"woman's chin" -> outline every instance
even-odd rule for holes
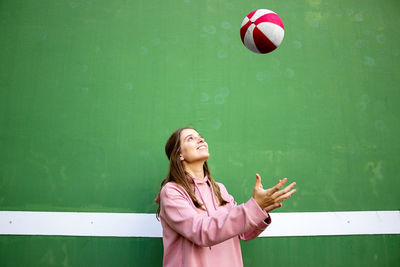
[[[198,159],[197,160],[197,161],[201,161],[206,162],[204,161],[208,160],[210,155],[207,153],[208,154],[204,153],[203,155],[199,155]]]

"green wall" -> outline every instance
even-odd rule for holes
[[[110,238],[88,237],[50,237],[2,236],[0,240],[0,265],[4,267],[25,266],[85,266],[89,267],[106,266],[162,266],[162,239],[156,238],[145,239],[141,238]],[[378,235],[376,236],[343,236],[319,237],[260,238],[247,242],[242,242],[242,252],[245,266],[302,266],[306,267],[313,266],[397,266],[400,261],[398,236],[392,235]]]
[[[168,165],[163,149],[166,139],[176,128],[189,125],[198,129],[209,144],[211,155],[209,162],[213,177],[225,185],[238,202],[245,202],[251,195],[256,171],[262,175],[264,186],[272,185],[279,178],[286,177],[297,182],[298,191],[279,212],[304,211],[393,210],[399,209],[400,95],[399,87],[400,77],[400,2],[396,0],[336,1],[307,0],[277,1],[182,0],[178,1],[62,1],[2,0],[0,8],[0,210],[133,212],[152,213],[158,208],[153,202]],[[120,238],[0,236],[0,266],[77,266],[81,265],[96,266],[159,266],[162,258],[162,239]],[[399,263],[400,237],[383,236],[264,238],[242,244],[245,266],[269,264],[311,266],[331,265],[345,266],[392,266]],[[257,8],[272,9],[280,15],[285,25],[285,37],[281,46],[270,55],[257,55],[247,50],[240,41],[239,28],[244,15]]]

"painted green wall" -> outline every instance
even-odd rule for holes
[[[0,266],[4,267],[27,266],[85,266],[89,267],[106,266],[162,266],[162,240],[158,238],[110,238],[88,237],[61,237],[1,236],[0,241]],[[390,267],[398,265],[400,261],[399,246],[399,235],[378,235],[376,236],[347,236],[313,237],[265,238],[260,238],[247,242],[242,242],[242,252],[245,266],[296,266],[300,267],[319,266],[360,266],[367,267],[386,266]]]
[[[251,197],[256,171],[262,175],[264,186],[272,185],[279,178],[286,177],[297,182],[298,193],[279,211],[397,210],[399,206],[400,101],[400,49],[400,2],[394,0],[372,1],[323,1],[319,0],[277,1],[182,0],[178,1],[62,1],[2,0],[0,8],[0,210],[136,212],[149,213],[157,209],[153,201],[168,168],[163,146],[170,133],[178,127],[189,125],[197,128],[209,143],[211,155],[209,162],[214,179],[224,183],[239,203]],[[13,262],[35,266],[78,266],[79,262],[94,266],[146,264],[158,267],[162,257],[161,239],[0,236],[0,266],[15,266]],[[363,261],[363,266],[390,266],[399,261],[400,236],[364,236],[359,237],[269,238],[243,244],[244,260],[248,267],[258,260],[280,266],[290,264],[297,258],[299,265],[320,266],[324,261],[335,265],[345,261],[354,266]],[[255,55],[243,47],[239,35],[239,27],[245,15],[257,8],[272,9],[280,15],[285,25],[285,37],[281,46],[270,55]],[[356,247],[361,253],[349,253],[349,247]]]

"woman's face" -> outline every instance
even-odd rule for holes
[[[205,161],[209,158],[208,145],[197,131],[193,129],[185,129],[181,132],[180,139],[180,160],[184,160],[188,163],[199,161]]]

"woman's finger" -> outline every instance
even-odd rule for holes
[[[272,194],[276,192],[286,183],[287,179],[288,178],[285,178],[281,180],[273,187],[269,189],[272,191]]]
[[[282,190],[275,192],[272,196],[273,198],[277,198],[282,195],[290,191],[296,184],[296,182],[292,182],[291,184],[286,187]]]
[[[283,205],[280,203],[277,203],[270,205],[265,208],[264,210],[267,212],[269,212],[277,208],[279,208]]]
[[[281,197],[276,198],[275,201],[277,203],[282,202],[287,199],[293,194],[296,192],[296,189],[294,189],[289,192],[280,196]]]

